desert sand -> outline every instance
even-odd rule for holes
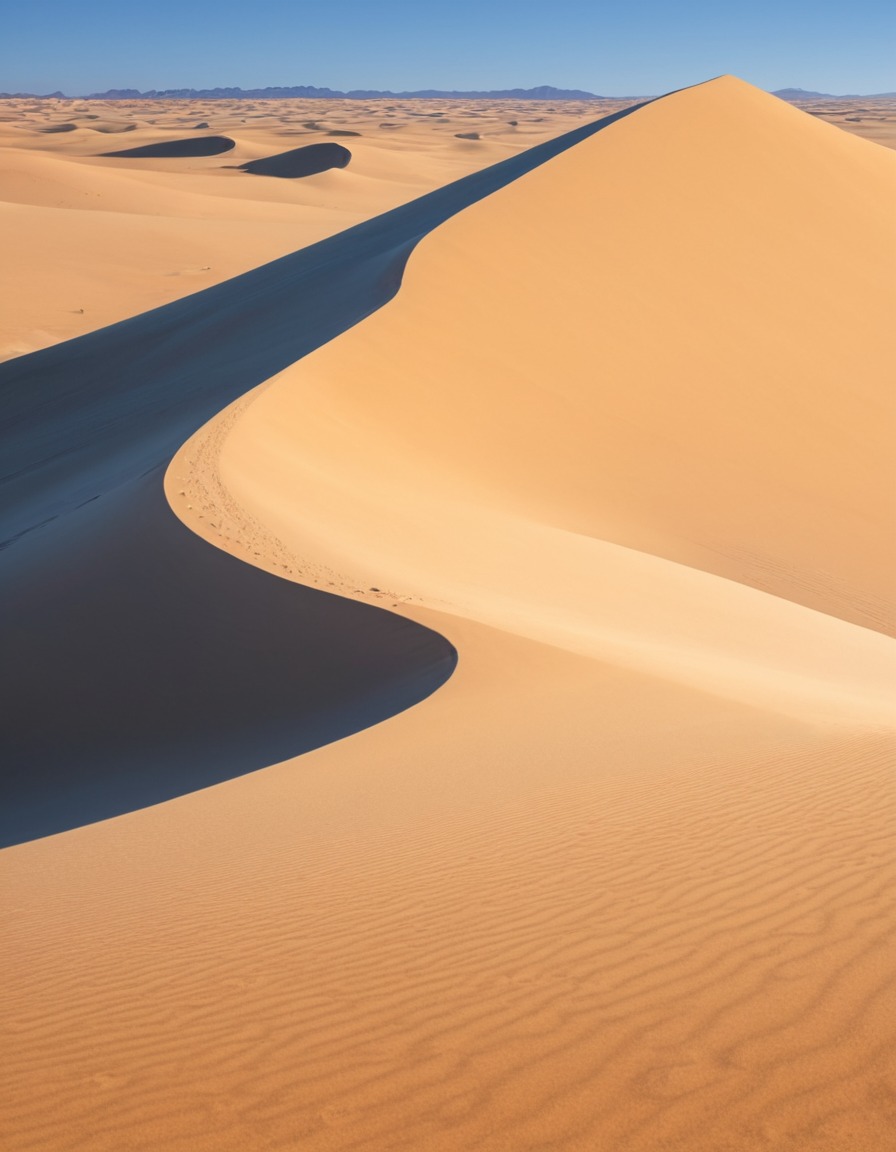
[[[57,775],[19,784],[45,834],[3,850],[9,1050],[4,1145],[12,1148],[821,1150],[886,1148],[896,1097],[893,918],[894,715],[892,315],[896,155],[727,77],[652,102],[528,159],[515,151],[506,165],[236,281],[0,368],[21,419],[4,576],[25,621],[8,696],[24,716],[23,678],[35,638],[64,720],[16,724],[29,756],[55,747]],[[98,792],[135,761],[128,735],[168,762],[187,749],[172,781],[144,764],[145,795],[121,795],[114,820],[89,796],[48,816],[46,799],[105,757]],[[320,710],[316,690],[333,708],[305,755],[272,763],[277,741],[298,740]],[[294,183],[229,171],[208,176],[222,186],[239,178],[292,197]],[[62,400],[44,412],[35,393],[48,380]],[[408,200],[396,186],[366,214]],[[253,254],[254,199],[241,258]]]
[[[290,252],[573,127],[615,111],[630,102],[609,99],[585,102],[402,100],[391,101],[102,101],[8,99],[0,102],[0,229],[7,266],[16,269],[16,292],[6,299],[0,321],[0,361],[85,333],[181,297]],[[879,143],[896,148],[896,101],[843,101],[803,103],[804,110]],[[340,146],[352,154],[345,170],[298,180],[246,180],[241,168],[296,149]],[[210,156],[109,157],[109,153],[212,138],[231,141],[234,147]]]
[[[890,148],[896,148],[896,97],[892,96],[865,97],[841,97],[804,99],[794,98],[791,102],[797,107],[827,122],[838,126],[862,138]]]
[[[192,293],[332,234],[473,171],[620,108],[626,101],[548,104],[543,102],[359,101],[93,101],[47,100],[0,100],[0,229],[7,265],[16,269],[17,288],[0,315],[0,361],[98,328]],[[297,148],[342,146],[352,155],[345,169],[295,180],[251,178],[239,168]],[[112,153],[208,139],[230,140],[233,146],[211,155],[116,157]]]

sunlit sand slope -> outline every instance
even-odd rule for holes
[[[273,578],[215,551],[180,525],[163,499],[162,474],[173,452],[223,405],[362,319],[397,291],[405,261],[419,237],[465,207],[615,121],[614,115],[535,147],[308,248],[160,309],[0,365],[5,422],[0,427],[0,598],[8,609],[0,690],[8,714],[0,736],[0,779],[7,802],[0,816],[0,845],[43,836],[159,801],[284,759],[387,716],[430,693],[455,665],[451,644],[397,617]]]
[[[196,495],[192,523],[220,547],[433,621],[461,654],[456,676],[420,709],[353,741],[257,778],[255,797],[304,795],[299,772],[327,773],[326,793],[359,858],[333,847],[347,901],[329,903],[330,876],[304,928],[271,927],[264,960],[279,972],[280,997],[256,993],[258,1035],[290,1099],[270,1130],[286,1131],[291,1116],[309,1147],[791,1150],[875,1147],[889,1139],[896,1046],[892,942],[893,642],[884,634],[892,573],[886,302],[891,299],[893,159],[728,78],[653,104],[446,223],[418,246],[396,300],[206,430],[172,465],[168,493],[185,516],[180,487]],[[324,1001],[289,1000],[287,975],[311,963],[303,991]],[[246,1073],[233,1092],[259,1102],[263,1088]]]
[[[446,224],[424,242],[411,260],[399,299],[359,329],[289,372],[250,407],[228,440],[221,467],[233,495],[310,553],[330,552],[354,577],[459,604],[487,579],[476,572],[498,549],[485,550],[424,511],[434,498],[451,522],[480,522],[486,542],[494,539],[494,516],[502,516],[515,540],[539,527],[538,565],[567,548],[594,550],[593,539],[627,546],[727,577],[866,627],[892,632],[896,510],[892,441],[896,415],[891,336],[896,258],[896,155],[846,135],[734,79],[723,79],[656,102]],[[547,590],[565,606],[575,591],[563,582]],[[616,554],[603,547],[595,568],[603,572]],[[444,557],[432,565],[434,538],[444,540]]]

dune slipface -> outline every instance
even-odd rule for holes
[[[892,473],[886,438],[893,159],[726,77],[655,102],[529,164],[483,173],[357,232],[177,307],[83,349],[86,380],[127,359],[172,402],[188,383],[189,417],[278,372],[194,435],[168,467],[165,493],[178,516],[215,546],[259,566],[390,607],[441,634],[460,654],[456,673],[419,707],[296,760],[139,812],[5,851],[12,953],[6,980],[15,1013],[6,1105],[24,1144],[243,1148],[674,1150],[886,1148],[893,1123],[886,1084],[896,1051],[892,996],[893,656],[884,540]],[[297,329],[319,325],[348,293],[356,324],[291,368]],[[309,311],[298,325],[282,294],[307,275]]]
[[[291,150],[280,154],[251,161],[239,166],[241,170],[257,175],[290,179],[307,177],[335,168],[346,168],[351,159],[351,152],[343,146],[329,143],[318,143]]]
[[[101,154],[106,157],[129,158],[192,158],[218,155],[232,150],[235,146],[234,140],[223,136],[205,136],[173,140],[168,140],[126,149],[106,152]]]
[[[4,403],[0,583],[14,620],[7,630],[3,693],[10,715],[3,732],[3,778],[8,798],[0,836],[10,844],[145,806],[263,766],[357,730],[422,700],[454,670],[455,649],[432,631],[384,613],[250,571],[187,535],[161,503],[161,468],[189,433],[223,405],[377,308],[397,290],[406,256],[423,231],[613,120],[609,119],[567,135],[236,280],[85,337],[0,366]]]
[[[126,485],[74,513],[52,538],[23,539],[14,546],[15,562],[0,566],[0,585],[11,623],[4,630],[3,695],[19,715],[4,726],[0,847],[53,834],[183,795],[341,738],[417,704],[445,681],[457,662],[453,647],[436,633],[393,614],[277,578],[214,551],[178,524],[163,500],[159,473]]]

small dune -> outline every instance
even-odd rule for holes
[[[137,125],[134,123],[99,122],[88,126],[90,130],[106,134],[119,134],[136,130]]]
[[[345,168],[351,160],[351,152],[343,146],[332,143],[320,143],[306,146],[245,163],[237,166],[243,171],[258,175],[282,178],[301,178],[321,173],[334,168]]]
[[[235,141],[226,136],[207,136],[165,141],[140,146],[128,149],[108,152],[101,154],[106,157],[127,158],[192,158],[219,155],[235,148]]]

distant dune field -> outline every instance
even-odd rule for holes
[[[0,100],[0,229],[7,266],[16,268],[16,286],[0,316],[0,361],[67,339],[181,297],[332,234],[456,178],[621,107],[625,102],[406,101],[152,101]],[[299,148],[332,149],[348,143],[352,161],[340,171],[326,171],[295,180],[251,179],[238,169]],[[236,141],[225,153],[201,155],[202,142],[221,137]],[[133,149],[168,150],[174,142],[183,155],[127,157]],[[480,135],[475,143],[454,137],[473,124]]]
[[[862,138],[889,148],[896,148],[896,97],[872,97],[853,97],[802,99],[794,97],[792,102],[801,109]]]
[[[34,111],[14,185],[23,222],[21,266],[43,218],[61,221],[50,174],[70,198],[96,179],[119,207],[96,210],[97,299],[113,299],[116,218],[160,212],[158,259],[191,253],[194,221],[218,228],[220,278],[285,251],[290,227],[303,244],[511,154],[520,168],[462,183],[330,246],[71,346],[0,366],[18,388],[33,364],[84,394],[102,468],[50,440],[35,402],[35,447],[19,490],[54,514],[22,512],[5,561],[34,609],[68,562],[89,591],[118,564],[144,600],[110,588],[96,599],[155,605],[135,630],[153,660],[143,718],[164,748],[166,691],[227,682],[228,651],[258,660],[218,717],[221,764],[268,706],[291,738],[343,657],[356,685],[341,703],[351,735],[329,729],[301,755],[219,782],[168,800],[8,848],[0,854],[8,925],[6,1147],[20,1149],[563,1150],[567,1152],[836,1152],[889,1146],[896,1072],[896,951],[893,946],[896,494],[891,320],[894,304],[896,155],[728,76],[647,103],[525,166],[514,126],[497,132],[494,109],[448,109],[419,129],[417,108],[395,109],[393,128],[367,142],[388,109],[326,116],[328,130],[357,130],[346,166],[306,178],[265,178],[202,159],[188,182],[171,160],[87,159],[86,127],[56,132],[77,110]],[[320,121],[273,123],[270,105],[257,108],[265,134],[243,139],[234,121],[253,112],[198,104],[168,134],[183,139],[189,119],[237,141],[219,164],[240,165],[324,141]],[[130,348],[141,408],[127,434],[146,456],[126,479],[111,436]],[[146,307],[158,284],[138,282],[151,240],[123,230],[132,242],[121,309]],[[337,335],[301,344],[339,286],[356,293]],[[533,143],[588,118],[568,107],[524,127]],[[217,395],[222,409],[169,457],[164,421],[191,428]],[[177,755],[213,746],[180,707]],[[41,659],[90,661],[89,636],[72,652],[41,632]],[[302,643],[301,612],[318,621],[325,592],[335,633]],[[55,493],[61,455],[83,489],[81,504]],[[296,707],[261,697],[303,670]],[[71,287],[85,292],[91,263],[73,241]],[[7,334],[16,341],[40,313],[32,299]],[[374,717],[367,686],[394,692]],[[109,765],[137,763],[124,737]],[[128,147],[163,134],[141,122]],[[288,363],[258,385],[259,363]],[[140,537],[172,543],[140,553]]]

